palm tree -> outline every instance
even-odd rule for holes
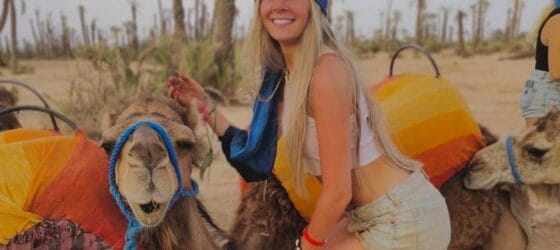
[[[11,63],[12,73],[16,73],[18,68],[17,51],[18,46],[17,45],[18,41],[17,40],[17,13],[14,0],[5,0],[12,2],[10,3],[11,7],[10,6],[11,18]]]
[[[417,6],[416,27],[416,42],[419,46],[423,45],[424,32],[424,12],[426,8],[426,0],[418,0],[417,2]]]
[[[214,58],[214,63],[218,66],[218,70],[217,74],[223,74],[228,66],[232,67],[234,58],[232,46],[232,33],[235,16],[236,15],[235,0],[216,0],[215,2],[213,22],[212,33],[212,42],[215,53]],[[218,76],[211,80],[217,81]],[[234,93],[225,93],[229,95]]]
[[[173,13],[175,26],[174,27],[174,37],[179,41],[184,41],[186,38],[185,26],[184,17],[184,10],[182,0],[173,0]]]
[[[11,0],[5,0],[4,3],[3,10],[2,8],[2,13],[0,17],[0,32],[2,31],[4,27],[7,20],[10,8],[11,2]]]

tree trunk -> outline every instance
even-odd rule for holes
[[[214,62],[218,67],[218,74],[223,74],[224,70],[229,66],[231,67],[233,64],[234,57],[232,45],[232,33],[235,15],[235,0],[216,0],[215,2],[213,22],[212,33],[212,42],[215,53],[214,58]],[[218,81],[218,76],[216,76],[211,80]],[[220,83],[215,82],[216,86]],[[234,93],[225,93],[229,95]]]
[[[70,34],[69,29],[67,25],[67,18],[65,15],[61,14],[61,19],[62,33],[61,37],[62,49],[62,53],[67,57],[72,57],[72,53],[70,39]]]
[[[194,15],[195,24],[194,22],[195,40],[197,40],[197,42],[200,38],[200,31],[201,33],[200,24],[200,0],[195,0]]]
[[[16,9],[14,0],[5,0],[7,1],[11,1],[10,7],[11,21],[11,65],[12,73],[16,73],[18,68],[17,49],[18,51],[17,28],[17,11]]]
[[[85,21],[85,7],[82,5],[81,5],[77,8],[79,8],[79,12],[81,25],[83,40],[84,44],[87,45],[89,44],[89,37],[88,32],[87,25]]]
[[[470,6],[471,10],[472,20],[472,30],[471,39],[473,44],[475,44],[475,42],[477,35],[477,26],[478,28],[477,21],[478,21],[476,9],[476,4]]]
[[[2,32],[4,27],[7,20],[10,9],[10,5],[12,1],[13,0],[4,0],[4,5],[2,11],[2,13],[0,17],[0,33]]]
[[[463,20],[465,17],[466,16],[464,12],[462,11],[458,11],[456,19],[458,24],[458,52],[460,55],[464,55],[465,51],[464,35],[464,31]]]
[[[186,39],[185,24],[184,19],[185,15],[184,14],[184,10],[182,0],[173,0],[173,6],[174,24],[175,22],[174,31],[174,38],[178,40],[179,41],[185,41]]]
[[[424,13],[426,6],[426,0],[418,0],[417,3],[417,7],[416,28],[416,43],[421,46],[423,45],[424,39],[424,23],[423,21],[424,17]]]
[[[511,38],[512,28],[512,12],[511,7],[508,11],[506,20],[505,37],[506,42],[509,42]]]
[[[139,52],[139,45],[137,19],[137,5],[136,1],[132,1],[130,2],[131,8],[132,20],[130,30],[131,34],[131,44],[132,46],[137,56]]]
[[[392,10],[392,1],[389,1],[388,5],[386,21],[385,26],[385,41],[391,41],[392,39],[391,34],[392,36],[391,26],[392,28],[392,14],[391,16]]]
[[[514,2],[514,6],[511,23],[511,28],[510,41],[514,38],[516,37],[517,23],[517,18],[519,10],[519,0],[515,0]]]
[[[167,32],[166,27],[166,23],[162,7],[161,0],[158,0],[158,8],[160,20],[160,35],[163,36],[161,37],[166,36]]]
[[[99,42],[99,39],[97,39],[96,30],[97,32],[96,21],[97,20],[93,19],[92,20],[90,27],[90,35],[92,44],[95,45]]]
[[[448,24],[449,10],[448,8],[444,8],[442,9],[443,13],[443,20],[441,38],[441,42],[444,47],[447,42],[447,32]]]
[[[37,31],[34,25],[33,20],[29,20],[30,22],[30,26],[32,34],[33,39],[35,44],[35,54],[40,56],[41,54],[39,38],[38,39]]]

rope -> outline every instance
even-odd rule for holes
[[[172,164],[177,175],[178,188],[171,200],[170,207],[181,197],[191,197],[196,196],[199,192],[199,188],[197,183],[191,179],[192,185],[192,190],[182,190],[182,181],[181,170],[173,144],[168,134],[164,128],[156,122],[144,120],[135,123],[124,131],[117,141],[111,154],[109,165],[109,177],[110,191],[120,210],[126,218],[128,222],[128,226],[125,238],[125,249],[129,250],[137,248],[136,235],[143,229],[143,225],[137,220],[126,204],[123,198],[119,192],[115,177],[115,168],[121,152],[122,148],[132,134],[141,126],[148,126],[155,130],[160,135],[163,140]]]
[[[513,153],[513,139],[511,136],[507,136],[505,142],[509,165],[510,165],[511,171],[517,184],[521,184],[523,183],[521,179],[521,177],[519,173],[518,168],[515,162],[515,157]]]

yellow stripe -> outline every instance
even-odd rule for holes
[[[33,175],[23,149],[20,145],[15,145],[0,145],[0,226],[0,244],[6,244],[16,233],[24,230],[36,224],[41,218],[37,215],[24,211],[23,207],[28,194],[28,189]]]
[[[468,110],[468,107],[456,88],[450,87],[451,84],[439,79],[422,77],[413,81],[410,76],[399,78],[399,81],[382,87],[378,90],[375,96],[383,96],[381,104],[387,117],[388,125],[392,132],[396,132],[439,115],[459,110]],[[398,88],[398,91],[394,88]]]
[[[480,134],[479,128],[466,111],[461,110],[443,114],[438,116],[394,133],[392,136],[396,143],[403,152],[410,156],[415,156],[439,145],[454,139],[460,137],[472,134]]]

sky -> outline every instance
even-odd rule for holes
[[[86,9],[86,20],[96,19],[98,27],[107,30],[112,26],[122,24],[131,18],[129,0],[25,0],[26,10],[23,16],[19,15],[18,24],[18,31],[21,37],[30,40],[32,39],[30,21],[35,15],[35,10],[39,10],[43,18],[50,14],[56,24],[60,24],[60,14],[64,13],[68,18],[69,25],[79,31],[79,25],[78,5],[84,5]],[[333,7],[334,18],[348,10],[355,12],[356,33],[361,36],[371,37],[374,31],[380,28],[380,12],[387,12],[388,2],[392,1],[392,7],[401,11],[402,15],[401,28],[408,29],[409,34],[414,34],[415,9],[414,0],[335,0]],[[512,6],[513,0],[489,0],[490,6],[486,23],[488,33],[505,25],[508,8]],[[146,37],[149,29],[154,24],[154,15],[158,10],[156,0],[136,0],[139,4],[138,15],[139,33],[141,37]],[[526,4],[522,18],[521,31],[526,31],[532,27],[535,19],[539,17],[543,8],[551,2],[551,0],[525,0]],[[470,5],[474,4],[477,0],[427,0],[427,12],[439,13],[442,7],[452,8],[452,13],[456,13],[459,8],[470,13]],[[239,15],[236,21],[236,26],[248,26],[250,20],[253,13],[254,0],[235,0]],[[172,0],[162,0],[163,7],[171,10]],[[186,9],[194,5],[194,0],[182,0]],[[214,0],[204,0],[209,6],[209,12],[212,13]],[[466,20],[466,27],[468,33],[470,29],[470,20]],[[9,32],[8,25],[1,35],[7,35]]]

